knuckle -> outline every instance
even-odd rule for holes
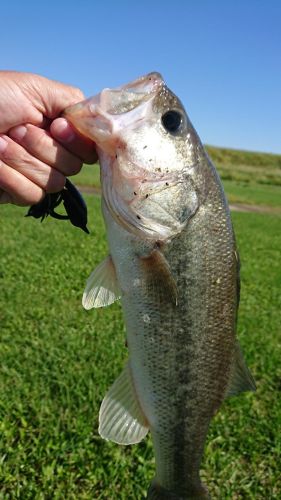
[[[0,160],[0,164],[5,162],[10,158],[12,153],[11,148],[12,150],[10,141],[7,141],[7,143],[6,147],[2,150],[1,149],[0,156],[1,156]]]
[[[28,127],[28,136],[29,144],[33,151],[43,151],[49,146],[47,132],[44,130],[34,127]]]
[[[40,202],[45,197],[45,193],[42,189],[41,191],[38,190],[31,195],[30,195],[28,199],[24,200],[23,200],[21,204],[24,206],[27,206],[34,205]]]
[[[36,155],[39,159],[40,155],[40,152],[48,150],[50,148],[49,139],[49,135],[47,131],[31,124],[27,124],[26,127],[27,131],[24,140],[24,146],[31,155]]]
[[[33,184],[34,185],[30,185],[21,191],[16,193],[16,204],[20,206],[29,206],[34,205],[38,203],[45,197],[45,193],[44,190],[37,185]]]
[[[19,165],[28,161],[28,157],[27,152],[24,146],[16,142],[11,138],[7,136],[6,138],[7,144],[7,145],[5,149],[2,153],[1,158],[5,163],[14,168],[15,165]]]

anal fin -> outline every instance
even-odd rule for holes
[[[128,362],[121,374],[112,385],[105,397],[102,403],[99,414],[99,434],[105,439],[113,441],[117,443],[126,445],[140,442],[146,435],[149,429],[147,421],[141,409],[138,401],[131,374],[130,367]]]

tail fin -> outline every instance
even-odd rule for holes
[[[160,486],[153,482],[150,486],[147,496],[147,500],[181,500],[180,497],[173,493],[166,490]]]
[[[209,493],[206,488],[202,485],[195,491],[180,496],[176,493],[167,490],[162,487],[154,481],[153,481],[149,488],[147,496],[147,500],[193,500],[206,499],[204,500],[210,499]]]

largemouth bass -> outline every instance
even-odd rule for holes
[[[121,297],[127,333],[129,359],[122,373],[109,390],[102,403],[99,418],[99,433],[104,438],[122,444],[138,443],[151,431],[156,463],[156,475],[149,488],[147,499],[176,499],[209,498],[207,489],[201,482],[199,472],[206,436],[211,418],[227,396],[255,389],[254,381],[244,361],[236,336],[236,327],[239,290],[239,260],[228,206],[219,177],[187,115],[180,101],[166,86],[160,74],[152,73],[117,89],[105,89],[100,94],[66,110],[65,115],[79,132],[96,142],[101,167],[102,207],[107,232],[110,254],[90,276],[83,297],[83,304],[86,309],[105,306]]]

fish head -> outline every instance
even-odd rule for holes
[[[198,164],[203,148],[199,139],[180,101],[166,85],[161,75],[155,72],[115,89],[104,89],[101,93],[65,110],[64,115],[80,133],[96,143],[101,169],[101,176],[103,195],[106,204],[114,219],[128,230],[151,239],[164,241],[179,233],[198,208],[198,195],[194,181],[194,170]]]

